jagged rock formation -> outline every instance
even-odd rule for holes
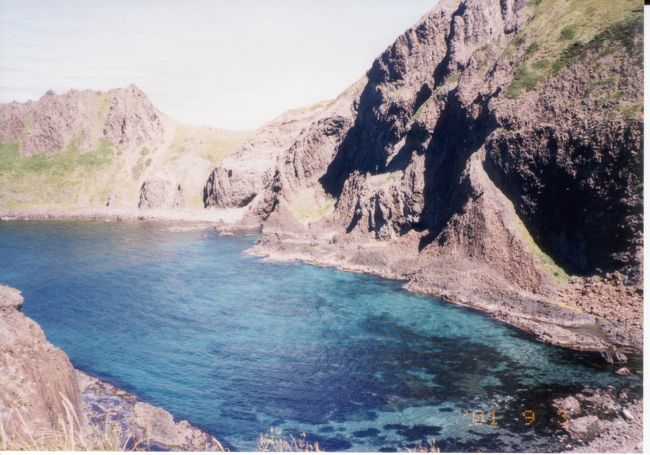
[[[50,91],[37,101],[15,102],[0,105],[0,155],[4,169],[0,175],[0,210],[20,209],[31,210],[59,207],[65,209],[99,209],[136,210],[144,182],[164,175],[181,184],[187,196],[179,203],[178,208],[202,208],[202,194],[205,178],[217,162],[245,140],[248,134],[203,127],[192,127],[178,123],[158,110],[135,85],[106,92],[72,90],[60,95]]]
[[[537,335],[540,339],[582,349],[607,351],[612,345],[624,350],[640,349],[640,276],[642,245],[642,154],[641,9],[630,0],[617,3],[546,0],[443,0],[376,59],[364,80],[346,92],[331,107],[315,117],[280,157],[260,199],[252,205],[248,220],[257,218],[268,235],[254,251],[286,259],[293,257],[408,279],[412,288],[484,309]],[[629,302],[620,314],[607,313],[608,323],[595,319],[599,305],[568,291],[567,283],[579,284],[582,276],[614,274],[620,272]],[[311,195],[315,214],[304,215],[305,194]],[[305,241],[282,242],[287,235],[301,236]],[[607,295],[620,292],[607,286]]]
[[[77,450],[118,450],[122,448],[132,448],[142,450],[223,451],[223,447],[217,439],[193,426],[188,421],[175,421],[169,412],[140,401],[134,396],[74,369],[65,353],[49,343],[39,325],[19,312],[24,300],[21,293],[15,289],[0,285],[0,375],[2,382],[0,393],[0,447],[11,450],[28,449],[54,450],[71,449],[76,446]],[[113,438],[118,439],[108,446]]]
[[[118,91],[112,96],[102,132],[105,138],[115,145],[129,147],[137,147],[145,145],[155,145],[162,142],[164,135],[164,125],[159,112],[146,97],[142,91],[131,84],[126,90]]]
[[[292,144],[303,129],[316,117],[328,108],[329,102],[314,105],[308,108],[289,111],[261,127],[253,136],[234,152],[222,160],[211,173],[205,186],[203,199],[205,207],[233,208],[246,206],[260,193],[273,170],[278,156]]]
[[[0,142],[14,142],[20,144],[20,153],[27,156],[54,153],[64,150],[72,140],[76,141],[80,151],[87,152],[98,147],[100,139],[105,139],[116,145],[127,147],[153,146],[163,142],[166,128],[164,116],[155,108],[140,89],[133,84],[124,89],[115,89],[104,93],[87,90],[83,91],[73,90],[61,96],[49,91],[36,102],[31,101],[24,103],[13,102],[0,107]]]
[[[143,182],[140,192],[140,200],[138,206],[141,209],[176,209],[182,206],[183,202],[183,192],[180,184],[163,179],[153,179]]]

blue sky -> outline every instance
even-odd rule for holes
[[[180,121],[232,129],[247,129],[256,127],[284,111],[334,97],[364,74],[374,58],[434,5],[437,0],[205,0],[175,1],[166,0],[108,1],[74,0],[0,0],[0,102],[38,99],[48,88],[63,93],[71,88],[104,90],[136,83],[159,108]]]

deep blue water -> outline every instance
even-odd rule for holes
[[[258,435],[273,426],[295,434],[302,432],[328,450],[401,450],[433,436],[442,450],[522,450],[539,451],[556,449],[552,436],[558,432],[557,419],[548,405],[555,393],[587,385],[604,385],[636,379],[622,379],[572,352],[535,343],[518,332],[479,313],[406,292],[394,281],[300,264],[270,264],[242,252],[255,242],[255,237],[220,237],[212,230],[180,231],[164,224],[136,223],[0,221],[0,282],[22,289],[26,301],[23,311],[40,323],[50,340],[65,350],[76,367],[113,383],[213,433],[235,450],[255,449]],[[528,426],[522,413],[535,418]]]

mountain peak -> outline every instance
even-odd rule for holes
[[[125,87],[113,89],[104,92],[100,91],[72,89],[61,95],[50,89],[36,102],[0,104],[0,142],[18,142],[21,155],[34,155],[57,152],[65,149],[73,140],[81,151],[89,151],[97,148],[100,140],[104,139],[119,147],[138,147],[160,143],[163,139],[165,130],[163,116],[148,99],[142,90],[133,83]]]
[[[146,96],[143,90],[135,84],[133,83],[132,83],[122,89],[117,89],[127,92],[136,96],[141,96],[146,97]]]

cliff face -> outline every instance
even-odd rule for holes
[[[263,126],[249,139],[236,150],[220,162],[211,173],[205,186],[203,199],[205,207],[232,208],[239,208],[250,204],[257,195],[261,192],[271,176],[278,157],[295,141],[297,137],[311,122],[315,118],[323,114],[330,106],[330,102],[324,102],[302,109],[293,110],[285,113]]]
[[[49,92],[35,102],[0,104],[0,209],[106,209],[135,209],[139,206],[155,209],[202,208],[202,189],[205,179],[216,163],[241,143],[249,134],[204,127],[193,127],[181,124],[161,113],[135,85],[103,92],[73,90],[61,95]],[[181,201],[170,192],[160,192],[154,199],[140,193],[161,184],[168,186],[180,186],[185,195]],[[147,201],[146,205],[139,204],[143,196]]]
[[[74,411],[79,418],[82,426],[85,422],[82,398],[76,381],[75,372],[65,353],[50,344],[37,324],[22,314],[19,310],[23,303],[23,296],[14,289],[0,286],[0,376],[3,382],[0,392],[0,418],[6,435],[10,440],[16,434],[25,437],[23,421],[27,427],[37,435],[59,428],[60,420],[66,416],[66,410],[63,399],[67,399],[71,405],[70,411]]]
[[[36,102],[18,103],[14,102],[0,106],[0,141],[20,143],[20,153],[27,156],[55,153],[65,149],[71,141],[75,140],[80,151],[88,152],[97,148],[102,138],[117,146],[130,147],[155,146],[163,142],[168,120],[154,107],[141,90],[133,85],[123,89],[117,89],[104,93],[87,90],[83,91],[73,90],[63,95],[58,95],[50,90]]]
[[[609,340],[604,344],[584,334],[566,333],[566,345],[580,346],[602,350],[609,342],[640,346],[640,277],[642,242],[642,70],[642,10],[634,1],[486,0],[444,0],[403,35],[374,62],[365,79],[338,99],[336,108],[315,117],[278,159],[273,175],[251,212],[269,233],[301,235],[323,243],[320,252],[272,241],[270,236],[255,250],[259,253],[337,263],[410,280],[412,287],[497,312],[494,302],[511,301],[508,313],[521,315],[517,324],[545,336],[521,318],[576,318],[586,325],[599,325],[588,313],[599,314],[600,301],[588,309],[586,299],[566,290],[580,284],[583,276],[595,275],[628,287],[632,310],[622,318],[633,327],[633,341],[608,325]],[[372,246],[374,252],[347,254],[352,246],[361,251]],[[616,312],[608,310],[606,316],[616,322]],[[305,217],[304,205],[313,207]]]

